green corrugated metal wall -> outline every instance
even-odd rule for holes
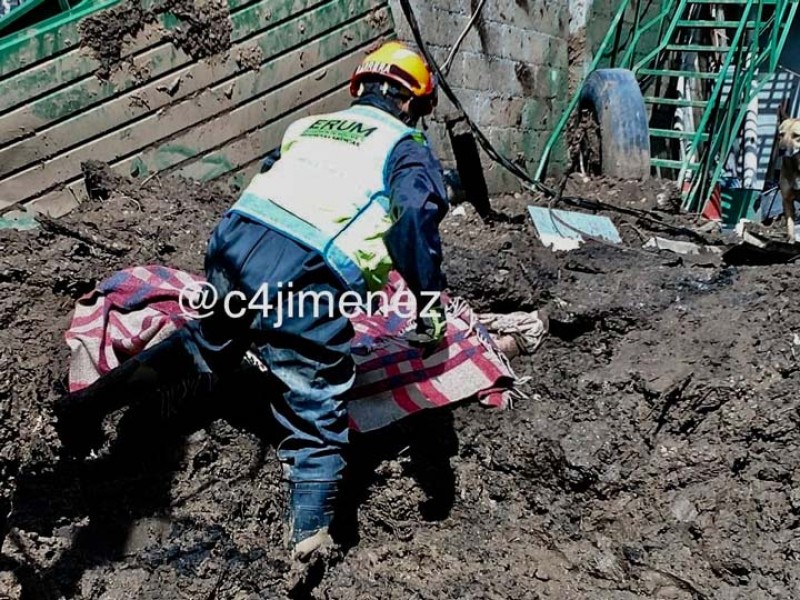
[[[263,155],[278,145],[286,125],[302,115],[347,106],[347,78],[370,45],[394,34],[391,16],[386,0],[228,0],[232,28],[230,51],[195,61],[167,39],[170,30],[180,23],[169,13],[163,15],[159,24],[147,28],[124,48],[123,54],[132,66],[119,70],[107,82],[95,75],[100,64],[81,43],[78,22],[99,7],[112,7],[116,2],[95,2],[93,11],[79,8],[40,26],[0,40],[0,212],[24,207],[58,216],[66,213],[86,197],[80,163],[91,159],[107,162],[119,173],[143,178],[156,173],[174,173],[201,180],[218,180],[239,188],[253,175]]]

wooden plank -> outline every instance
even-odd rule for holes
[[[300,48],[267,64],[256,72],[250,72],[206,90],[197,96],[170,106],[166,109],[103,136],[57,157],[11,176],[0,182],[0,209],[28,200],[79,174],[81,162],[91,159],[109,161],[118,159],[166,138],[216,115],[225,114],[224,122],[228,123],[246,113],[247,119],[236,122],[236,127],[243,131],[249,123],[259,123],[265,114],[272,114],[273,108],[264,96],[254,97],[273,87],[275,81],[284,82],[306,71],[306,64],[317,64],[347,52],[349,46],[362,42],[334,35],[328,35],[309,46]],[[296,95],[287,101],[294,102],[302,99],[302,88],[293,85],[284,89],[281,98],[288,98],[286,90],[297,90]],[[376,19],[371,21],[374,27],[386,27],[386,22]],[[160,171],[170,165],[156,163],[152,171]],[[306,75],[303,85],[313,85]],[[248,101],[242,107],[230,111],[244,101]],[[174,144],[169,152],[178,151]],[[381,28],[375,35],[384,32]]]
[[[243,183],[249,180],[257,171],[264,156],[273,149],[279,146],[285,131],[293,121],[306,116],[339,110],[347,107],[350,103],[349,84],[345,83],[339,88],[307,105],[228,144],[221,150],[204,155],[193,161],[180,166],[175,172],[183,177],[203,181],[221,180],[232,189],[241,189]]]
[[[72,49],[65,53],[57,54],[50,59],[28,68],[10,77],[0,78],[0,114],[20,104],[29,102],[69,83],[93,74],[100,65],[88,48],[78,46],[77,37]],[[149,26],[129,44],[123,48],[121,58],[128,58],[153,46],[162,43],[165,24],[175,19],[165,17],[159,25]],[[229,7],[232,15],[241,10],[252,0],[229,0]],[[277,21],[281,18],[276,14],[273,21]],[[281,12],[283,6],[291,6],[286,2],[281,5]],[[318,3],[326,0],[318,0]],[[286,15],[295,14],[290,12]]]
[[[58,218],[67,214],[89,199],[82,181],[68,185],[60,190],[48,194],[38,199],[25,204],[24,206],[27,211],[35,213],[44,214],[53,218]]]
[[[123,70],[114,81],[104,81],[92,76],[86,77],[51,94],[25,104],[1,118],[3,126],[0,130],[0,146],[30,135],[49,124],[79,112],[128,90],[134,89],[143,83],[138,69],[145,69],[150,78],[158,77],[191,62],[191,58],[168,41],[147,51],[134,59],[137,68]],[[265,0],[231,17],[233,28],[232,37],[234,41],[241,40],[259,30],[264,19],[271,14],[267,0]],[[278,16],[288,16],[292,13],[281,12],[291,9],[302,13],[308,5],[320,4],[321,0],[294,0],[282,4]],[[329,3],[337,0],[322,0]]]
[[[347,81],[355,68],[363,57],[363,51],[357,49],[338,59],[334,63],[320,68],[258,99],[184,132],[160,146],[146,150],[121,162],[119,166],[129,174],[135,169],[140,174],[168,171],[215,148],[224,148],[220,151],[206,155],[204,160],[206,167],[214,171],[213,178],[225,173],[258,156],[253,148],[242,158],[239,153],[240,147],[235,144],[231,152],[228,145],[249,130],[255,129],[266,117],[271,121],[291,112],[294,108],[322,95],[332,88],[337,88]],[[205,177],[210,177],[207,170]]]
[[[279,146],[285,130],[293,120],[314,113],[345,108],[348,104],[349,95],[346,78],[339,87],[311,103],[289,113],[243,136],[228,141],[223,148],[202,155],[191,161],[182,163],[173,171],[184,177],[201,181],[209,181],[221,178],[234,172],[261,158],[272,149]]]
[[[341,88],[331,95],[327,95],[306,106],[300,108],[260,129],[249,138],[254,147],[265,144],[269,144],[274,139],[280,139],[289,123],[299,118],[312,114],[329,111],[346,105],[349,95],[346,88]],[[46,214],[54,218],[60,217],[67,214],[81,203],[88,200],[84,180],[80,178],[71,182],[62,189],[50,192],[39,198],[24,204],[26,210]],[[219,181],[224,185],[232,186],[238,184],[243,186],[255,173],[258,169],[260,162],[259,158],[240,168],[234,173]],[[125,176],[126,172],[125,165],[117,164],[111,168]],[[268,131],[273,131],[269,134],[263,133]],[[266,137],[259,138],[259,134]]]
[[[296,20],[287,21],[282,26],[259,35],[231,49],[221,64],[210,66],[203,62],[193,62],[184,68],[152,81],[112,101],[82,112],[70,119],[56,124],[34,135],[0,149],[0,177],[38,161],[49,158],[96,136],[98,132],[106,132],[193,94],[217,82],[233,76],[243,70],[237,62],[239,50],[258,48],[267,59],[284,52],[307,39],[313,39],[328,28],[328,20],[352,9],[354,3],[371,9],[378,5],[381,0],[360,0],[348,3],[344,0],[335,3],[324,6]],[[372,17],[368,14],[360,20],[346,25],[344,29],[330,34],[362,39]]]
[[[346,82],[333,91],[290,113],[226,144],[222,149],[205,154],[190,162],[181,164],[174,172],[183,177],[203,181],[210,181],[228,176],[256,161],[260,161],[269,151],[279,146],[284,132],[293,121],[305,116],[345,108],[349,103],[349,93]]]

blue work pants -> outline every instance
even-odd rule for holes
[[[343,453],[348,442],[348,418],[342,396],[353,384],[356,371],[349,349],[354,332],[349,319],[338,310],[339,300],[346,289],[318,253],[263,225],[235,213],[227,213],[215,229],[208,245],[205,263],[206,278],[215,289],[219,300],[210,316],[192,321],[179,332],[201,371],[217,373],[238,367],[247,351],[254,348],[269,369],[280,389],[253,390],[253,401],[270,401],[274,416],[287,433],[277,451],[290,482],[339,482],[345,466]],[[225,297],[232,298],[226,307],[223,301]]]

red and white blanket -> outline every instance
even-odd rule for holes
[[[351,345],[357,368],[356,381],[348,396],[348,408],[352,430],[360,431],[375,430],[421,410],[476,399],[486,406],[506,407],[516,379],[506,360],[494,346],[488,333],[464,301],[448,300],[448,328],[445,341],[433,355],[423,358],[419,350],[406,345],[400,336],[413,324],[408,318],[390,312],[388,316],[363,314],[352,319],[356,335]],[[156,343],[186,323],[188,318],[181,309],[179,298],[183,289],[204,279],[195,275],[161,266],[142,266],[120,271],[98,285],[96,289],[78,300],[70,327],[65,336],[71,355],[69,382],[71,391],[82,389],[129,357]],[[406,291],[405,282],[394,273],[385,291],[390,299]]]

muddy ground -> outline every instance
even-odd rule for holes
[[[800,435],[799,385],[800,317],[794,305],[800,286],[794,265],[739,267],[637,249],[651,233],[684,238],[688,235],[615,211],[608,211],[625,238],[626,250],[594,243],[558,256],[541,246],[524,211],[534,197],[496,199],[497,220],[485,225],[468,205],[464,215],[448,215],[443,228],[449,286],[480,310],[548,309],[552,319],[552,334],[535,355],[514,360],[519,375],[530,376],[529,397],[507,412],[468,406],[407,421],[403,426],[356,439],[340,535],[346,546],[340,559],[290,592],[293,596],[334,599],[370,598],[761,599],[800,598]],[[157,178],[142,185],[110,180],[93,169],[88,177],[97,199],[61,221],[31,232],[0,232],[0,462],[3,500],[12,502],[9,533],[3,546],[0,598],[287,598],[292,583],[281,545],[279,470],[273,454],[274,430],[267,416],[268,390],[255,397],[239,389],[194,405],[169,418],[145,409],[118,414],[106,425],[111,445],[96,459],[82,462],[61,459],[51,408],[66,384],[68,352],[62,337],[75,299],[118,268],[154,262],[199,272],[208,231],[233,198],[222,189]],[[669,185],[574,180],[566,192],[634,209],[652,209]],[[655,211],[647,214],[669,223],[693,224],[675,215]]]

